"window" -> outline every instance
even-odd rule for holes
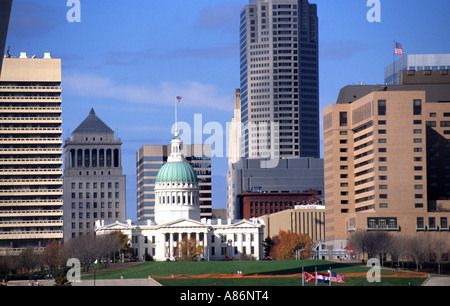
[[[423,217],[417,217],[417,224],[416,222],[417,229],[424,229],[424,222]]]
[[[386,100],[378,100],[378,114],[379,116],[386,115]]]
[[[432,229],[436,229],[436,226],[435,217],[429,217],[429,228]]]
[[[447,217],[441,217],[440,220],[440,225],[441,229],[446,229],[448,228]]]
[[[347,126],[347,112],[340,112],[339,114],[340,126]]]
[[[414,99],[413,102],[413,115],[421,115],[422,108],[421,105],[421,100],[419,99]]]

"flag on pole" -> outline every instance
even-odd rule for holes
[[[395,54],[401,55],[402,56],[404,55],[403,50],[403,48],[401,44],[397,42],[395,44]]]
[[[181,96],[177,96],[176,98],[178,103],[180,103],[180,102],[182,98]]]
[[[304,272],[304,281],[307,282],[315,282],[315,278],[313,274],[306,272]]]
[[[329,272],[331,273],[331,282],[341,283],[345,283],[345,278],[344,274],[337,273],[333,272]]]
[[[330,275],[327,273],[323,273],[317,272],[317,282],[328,283],[330,280]]]

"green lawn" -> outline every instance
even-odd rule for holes
[[[367,272],[368,268],[364,266],[346,264],[320,260],[293,260],[289,261],[231,261],[227,262],[223,261],[219,262],[145,262],[120,270],[106,272],[96,271],[96,279],[117,279],[122,276],[129,279],[134,278],[146,278],[150,275],[159,276],[168,276],[180,274],[196,275],[209,274],[234,274],[239,270],[246,274],[255,274],[288,275],[302,272],[302,266],[306,272],[314,272],[317,267],[317,272],[326,272],[331,268],[333,272],[342,273],[356,273]],[[302,281],[301,277],[295,277],[289,278],[284,277],[280,278],[256,278],[227,279],[219,278],[189,279],[157,279],[163,286],[302,286]],[[425,279],[421,278],[382,278],[380,283],[369,283],[365,277],[358,277],[352,278],[346,277],[346,286],[380,285],[385,286],[407,286],[410,284],[416,286],[421,285]],[[83,279],[93,279],[93,274],[84,276]],[[382,273],[394,273],[397,271],[387,270],[382,270]],[[332,286],[337,286],[342,284],[332,283]],[[328,286],[328,284],[318,284],[321,286]],[[306,283],[305,285],[315,285],[312,283]]]

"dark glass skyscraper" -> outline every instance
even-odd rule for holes
[[[319,157],[320,153],[319,137],[318,32],[317,6],[305,0],[251,0],[240,13],[240,74],[242,133],[242,146],[241,156],[250,158],[272,157],[269,151],[278,150],[280,157]]]

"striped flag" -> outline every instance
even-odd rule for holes
[[[304,281],[307,282],[315,282],[315,278],[313,274],[306,272],[304,272]]]
[[[396,42],[395,45],[395,54],[401,55],[402,56],[404,55],[403,50],[403,48],[401,44]]]
[[[330,272],[331,276],[331,282],[341,283],[345,283],[345,278],[344,274],[336,273],[334,272]]]
[[[181,96],[177,96],[176,99],[177,97],[177,102],[180,103],[182,98]]]

